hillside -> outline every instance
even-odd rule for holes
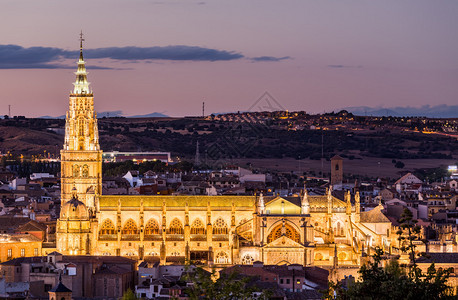
[[[337,153],[350,160],[368,157],[375,157],[399,160],[406,159],[445,159],[452,160],[458,158],[458,142],[455,135],[442,129],[450,130],[450,121],[446,121],[447,127],[442,126],[442,121],[432,120],[427,122],[415,120],[414,124],[394,119],[381,122],[381,118],[359,120],[351,116],[314,116],[304,115],[300,118],[257,115],[255,119],[252,113],[249,117],[233,118],[229,116],[207,118],[99,118],[100,145],[104,151],[170,151],[173,155],[188,159],[194,159],[197,140],[200,144],[201,160],[216,161],[223,159],[279,159],[287,157],[297,159],[306,159],[319,160],[323,154],[326,159]],[[36,119],[16,118],[7,120],[0,120],[0,151],[34,155],[45,151],[56,155],[62,146],[65,120],[55,119]],[[418,128],[423,124],[426,128]]]

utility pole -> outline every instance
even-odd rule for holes
[[[202,105],[202,117],[205,117],[205,102],[203,102]]]

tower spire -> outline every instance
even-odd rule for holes
[[[90,84],[87,80],[87,73],[83,56],[83,41],[86,41],[83,37],[83,33],[81,30],[79,41],[80,39],[80,54],[79,59],[77,63],[78,65],[77,72],[75,73],[76,77],[76,82],[75,80],[73,94],[81,95],[82,94],[90,94],[89,85]]]
[[[82,54],[83,45],[83,41],[85,41],[84,37],[83,39],[83,33],[81,29],[80,38],[80,51]]]
[[[305,182],[304,183],[304,192],[301,203],[301,214],[309,214],[310,212],[310,204],[308,199],[308,195]]]

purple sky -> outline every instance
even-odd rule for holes
[[[90,73],[88,77],[94,92],[97,111],[122,110],[126,116],[159,112],[174,116],[201,114],[201,103],[205,100],[207,113],[241,111],[248,110],[265,91],[269,92],[284,109],[303,110],[316,113],[351,106],[413,106],[445,104],[458,105],[458,1],[390,0],[377,1],[357,0],[349,1],[311,0],[283,1],[259,0],[193,1],[101,0],[95,1],[3,0],[0,12],[0,115],[8,113],[8,104],[12,104],[12,114],[32,117],[64,114],[68,105],[68,95],[75,77],[79,30],[85,33],[86,62]]]

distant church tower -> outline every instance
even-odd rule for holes
[[[331,185],[340,184],[343,182],[343,158],[338,155],[335,155],[335,156],[331,158]]]
[[[87,74],[83,57],[83,37],[81,32],[80,45],[80,54],[73,92],[70,93],[69,102],[69,109],[66,115],[65,139],[61,156],[61,210],[60,217],[57,223],[57,250],[64,254],[91,254],[91,232],[96,232],[97,222],[94,215],[98,208],[96,201],[97,196],[101,194],[102,180],[102,151],[100,150],[96,114],[94,110],[93,94],[89,89],[89,84],[87,80]]]

